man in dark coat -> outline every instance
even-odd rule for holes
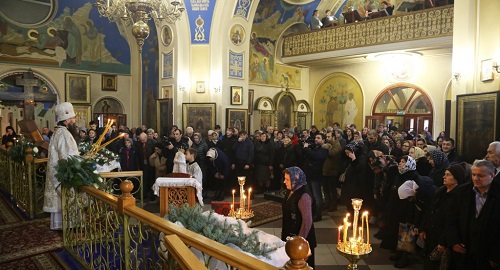
[[[447,232],[446,238],[449,245],[452,249],[452,264],[450,269],[479,269],[483,270],[496,269],[500,269],[500,186],[498,181],[493,181],[495,174],[495,167],[490,161],[484,160],[477,160],[473,163],[472,170],[472,182],[463,185],[458,188],[454,203],[453,203],[446,220]]]
[[[500,141],[495,141],[491,143],[490,143],[488,148],[487,150],[487,154],[485,159],[489,161],[495,166],[496,170],[494,181],[500,182]]]
[[[136,153],[138,168],[143,171],[143,190],[145,198],[153,199],[154,195],[152,189],[151,189],[155,181],[154,177],[155,175],[154,168],[149,165],[149,158],[154,152],[154,143],[150,138],[149,140],[145,133],[141,133],[138,138],[136,145]]]
[[[246,131],[242,129],[239,133],[238,141],[234,143],[233,148],[235,157],[232,164],[232,168],[236,177],[241,176],[246,176],[246,185],[253,184],[250,178],[251,174],[251,167],[254,157],[254,143],[249,139]],[[231,184],[231,188],[237,188],[238,186],[237,182],[233,181]]]
[[[322,218],[321,213],[323,209],[323,197],[321,188],[323,180],[323,166],[326,159],[328,155],[328,150],[321,147],[324,143],[326,138],[325,134],[321,134],[316,135],[314,139],[314,145],[310,146],[308,142],[304,142],[302,151],[304,160],[303,165],[303,170],[307,177],[307,181],[311,191],[312,191],[316,205],[317,210],[316,214],[313,218],[314,221],[320,221]]]

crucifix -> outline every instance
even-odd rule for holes
[[[33,92],[35,86],[40,86],[41,84],[40,80],[35,78],[33,73],[31,70],[27,72],[24,72],[22,77],[16,78],[16,85],[24,87],[24,92],[20,93],[6,90],[4,91],[0,91],[0,100],[5,101],[24,101],[24,120],[35,120],[35,102],[50,101],[54,102],[57,101],[57,94],[45,93],[43,91]]]

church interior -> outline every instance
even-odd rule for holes
[[[0,4],[0,127],[3,136],[10,125],[20,134],[24,120],[32,120],[41,133],[43,127],[53,128],[56,124],[54,108],[58,103],[71,102],[75,108],[77,127],[88,127],[90,120],[105,128],[109,120],[130,128],[144,125],[158,132],[160,137],[169,136],[173,124],[183,130],[190,125],[205,138],[215,125],[253,132],[272,126],[279,131],[289,126],[304,130],[316,125],[320,130],[339,122],[341,128],[353,124],[374,129],[381,125],[419,132],[429,131],[434,138],[441,132],[455,139],[458,151],[472,160],[482,155],[490,142],[499,139],[500,87],[500,26],[494,18],[500,13],[500,1],[387,0],[394,9],[392,16],[382,12],[382,0],[136,0],[2,0]],[[152,258],[148,269],[165,267],[176,255],[163,259],[157,249],[166,248],[149,239],[155,232],[180,236],[171,243],[184,243],[223,261],[225,265],[243,269],[277,269],[245,254],[247,261],[237,259],[241,252],[229,251],[223,245],[212,247],[184,230],[172,229],[150,214],[160,214],[159,205],[138,200],[142,212],[129,208],[136,203],[85,187],[96,218],[85,226],[99,226],[100,245],[84,245],[85,230],[77,231],[76,226],[63,230],[64,247],[77,246],[69,255],[60,255],[68,266],[81,267],[82,261],[94,261],[87,268],[99,267],[101,261],[112,270],[121,256],[127,256],[120,266],[133,269]],[[318,246],[316,250],[316,269],[344,269],[349,262],[336,252],[336,235],[343,216],[343,209],[325,216],[322,221],[315,223]],[[386,252],[375,248],[373,253],[360,261],[360,269],[393,269]],[[136,228],[148,225],[150,235],[141,235],[139,242],[126,242],[125,232],[108,226],[100,218]],[[111,230],[117,235],[112,244],[136,251],[125,255],[119,247],[116,257],[100,257],[105,237]],[[321,19],[328,9],[338,22],[333,26],[311,31],[311,19],[316,9]],[[158,13],[142,14],[140,2],[165,3],[169,16],[159,18]],[[280,236],[280,221],[274,221],[256,227],[270,235]],[[9,180],[1,180],[2,194],[12,199],[19,193],[29,199],[30,195],[6,186]],[[64,213],[84,214],[74,205]],[[25,210],[22,215],[33,218],[37,209]],[[423,269],[420,261],[415,261],[407,269]],[[265,203],[265,196],[255,194],[256,203]],[[71,191],[66,190],[67,205],[71,204]],[[9,175],[8,170],[2,166],[3,175]],[[2,151],[0,160],[9,159]],[[36,185],[29,191],[36,194]],[[379,241],[371,236],[374,245]],[[210,209],[209,202],[202,209]]]

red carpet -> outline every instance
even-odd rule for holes
[[[0,262],[3,266],[5,262],[33,256],[62,248],[63,244],[62,231],[56,231],[50,230],[50,218],[45,218],[36,220],[9,224],[0,226]],[[25,268],[17,268],[21,270]]]

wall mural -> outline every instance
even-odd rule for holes
[[[184,3],[190,26],[191,32],[191,44],[209,44],[210,38],[210,32],[212,20],[215,4],[216,0],[185,0]]]
[[[239,16],[243,17],[248,20],[249,10],[251,6],[253,0],[238,0],[238,1],[235,8],[234,15],[235,16]]]
[[[363,95],[361,87],[354,77],[344,73],[333,73],[326,78],[317,88],[314,99],[314,123],[322,127],[330,126],[335,122],[340,123],[342,128],[353,123],[360,129],[363,125]]]
[[[58,8],[53,20],[38,28],[24,28],[0,18],[0,61],[34,65],[58,67],[66,69],[86,70],[113,73],[130,74],[130,49],[125,39],[121,36],[115,23],[109,23],[107,18],[99,17],[98,11],[86,0],[60,0]]]
[[[319,3],[319,1],[304,5],[295,6],[287,3],[282,0],[261,0],[257,8],[250,36],[250,84],[257,84],[280,87],[287,87],[297,89],[301,89],[301,78],[300,69],[288,66],[278,65],[275,62],[276,41],[285,30],[294,24],[299,23],[309,24],[313,12]]]
[[[151,127],[157,131],[157,111],[156,100],[158,99],[159,87],[158,79],[160,76],[160,68],[161,64],[158,50],[159,44],[158,34],[153,21],[152,20],[148,22],[150,29],[149,37],[144,42],[142,54],[142,124],[145,124],[148,128]]]

